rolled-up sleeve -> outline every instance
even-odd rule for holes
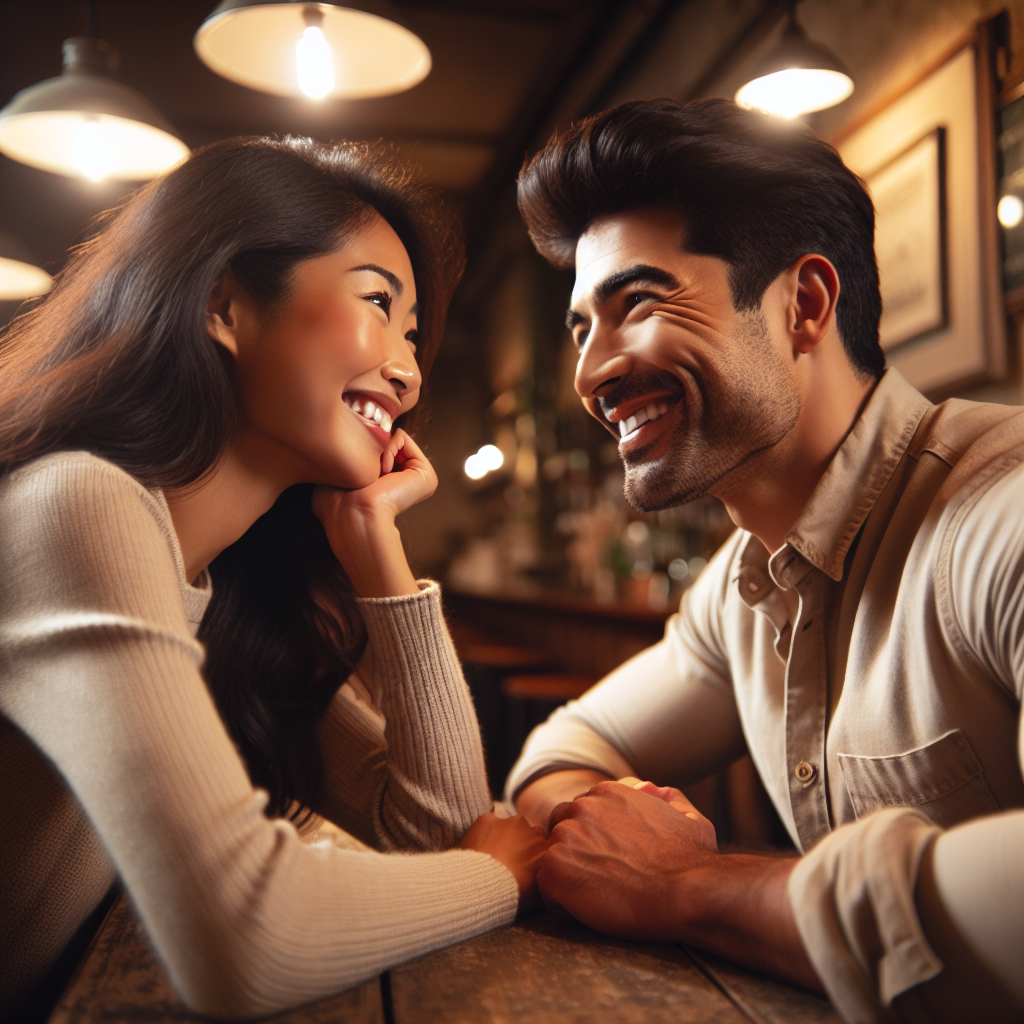
[[[745,745],[725,656],[713,631],[704,628],[704,622],[720,604],[720,593],[728,584],[731,551],[724,550],[712,560],[699,581],[685,596],[680,612],[668,619],[663,640],[627,661],[579,699],[564,706],[532,732],[506,784],[506,799],[513,799],[525,785],[548,772],[572,768],[593,768],[615,778],[631,774],[663,784],[681,785],[702,778],[740,756]]]

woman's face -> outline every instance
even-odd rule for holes
[[[392,422],[418,402],[422,380],[416,360],[417,299],[411,264],[403,243],[387,222],[378,216],[336,252],[300,263],[292,272],[290,289],[285,299],[270,311],[260,309],[229,277],[223,287],[234,294],[228,312],[236,338],[235,357],[240,395],[243,457],[267,462],[262,469],[282,478],[282,483],[313,482],[349,489],[367,486],[380,475],[380,456],[392,433]],[[216,309],[218,296],[215,290],[210,309]]]

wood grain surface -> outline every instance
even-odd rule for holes
[[[111,909],[74,978],[50,1018],[49,1024],[169,1024],[201,1022],[210,1019],[190,1012],[176,996],[161,965],[151,950],[147,940],[123,894]],[[379,979],[374,979],[358,987],[325,1000],[270,1018],[276,1024],[385,1024]]]
[[[389,972],[394,1024],[622,1024],[747,1024],[749,1019],[704,975],[681,947],[627,942],[600,936],[561,912],[541,911],[526,915],[514,925],[430,955]]]
[[[841,1019],[828,1001],[813,994],[747,971],[729,962],[706,953],[689,949],[687,951],[702,970],[747,1016],[755,1024],[842,1024]]]
[[[716,958],[675,945],[625,942],[598,935],[562,912],[540,911],[526,915],[513,925],[419,959],[349,991],[271,1018],[274,1024],[750,1024],[839,1024],[840,1019],[824,999],[752,974]],[[192,1024],[209,1019],[189,1012],[177,997],[123,894],[112,908],[48,1024]]]

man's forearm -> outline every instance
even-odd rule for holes
[[[796,861],[791,858],[776,858],[738,854],[719,854],[684,872],[678,878],[674,915],[679,924],[678,940],[722,956],[763,973],[779,977],[814,991],[823,992],[823,987],[807,955],[794,918],[787,894],[787,881]]]
[[[550,773],[539,778],[524,787],[515,800],[516,808],[533,825],[537,825],[547,830],[551,811],[559,804],[573,800],[601,782],[609,781],[610,776],[592,769],[568,769]]]

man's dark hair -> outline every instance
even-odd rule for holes
[[[577,122],[524,165],[518,181],[518,204],[537,250],[556,267],[572,267],[577,241],[597,217],[662,206],[676,210],[685,221],[685,250],[726,260],[734,306],[740,312],[758,308],[767,286],[804,253],[819,253],[835,265],[842,286],[836,313],[839,334],[848,357],[857,370],[877,378],[886,365],[878,339],[881,303],[874,249],[874,208],[862,181],[844,165],[837,152],[803,124],[744,109],[725,99],[708,99],[681,105],[669,99],[627,102]]]

